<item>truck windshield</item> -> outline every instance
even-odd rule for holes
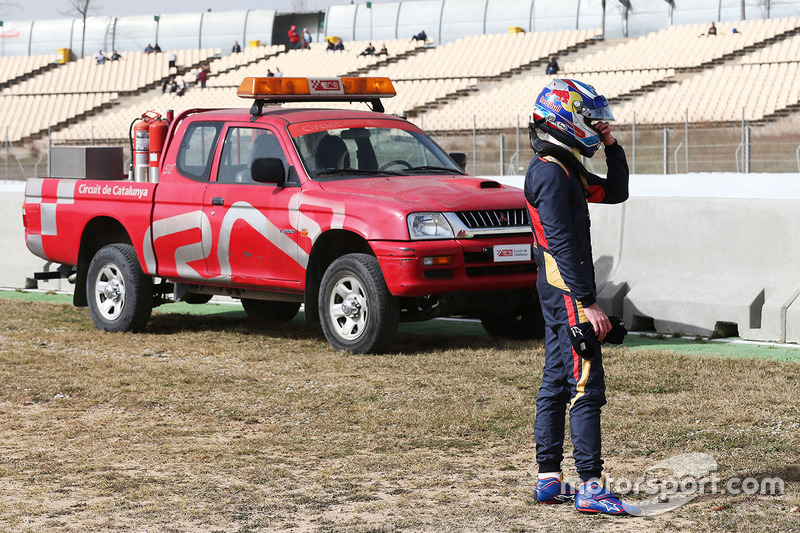
[[[311,180],[322,180],[346,179],[392,175],[398,176],[428,174],[451,174],[464,175],[463,171],[429,138],[422,133],[387,127],[354,127],[319,131],[293,138]]]

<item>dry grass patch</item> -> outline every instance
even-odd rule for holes
[[[543,357],[541,344],[496,344],[484,337],[401,334],[395,352],[381,357],[333,353],[316,327],[296,323],[261,331],[228,316],[155,315],[144,334],[105,334],[95,329],[86,311],[65,305],[0,299],[0,455],[0,531],[156,531],[160,532],[335,531],[612,531],[752,531],[800,529],[798,485],[800,478],[800,364],[676,355],[665,352],[608,350],[606,357],[610,404],[604,411],[605,455],[612,475],[636,477],[654,462],[681,453],[704,451],[718,459],[721,478],[783,476],[787,482],[784,497],[706,496],[667,515],[645,519],[584,517],[567,507],[532,506],[531,492],[536,474],[532,426]]]

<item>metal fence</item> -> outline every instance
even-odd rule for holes
[[[629,126],[617,127],[612,132],[625,149],[632,174],[668,174],[694,172],[783,173],[800,173],[800,121],[785,120],[767,124],[721,124],[716,126],[684,124],[662,128]],[[483,132],[475,130],[461,133],[433,134],[434,139],[448,152],[463,152],[467,154],[468,171],[475,175],[523,175],[533,154],[529,146],[527,120],[520,119],[519,127],[501,132]],[[19,180],[47,174],[48,138],[21,146],[9,142],[5,127],[0,125],[0,179]],[[584,162],[589,170],[603,175],[607,170],[602,153]],[[119,143],[128,151],[128,142]]]
[[[663,127],[620,126],[611,131],[625,149],[631,172],[641,174],[669,174],[695,172],[800,173],[800,126],[797,122],[786,124],[776,123],[753,125],[743,122],[739,124],[701,125],[686,124]],[[502,132],[488,132],[473,131],[468,133],[434,135],[438,143],[449,152],[463,152],[468,154],[468,170],[473,175],[507,175],[524,174],[532,154],[529,143],[526,119],[518,128]],[[588,169],[603,175],[606,169],[604,158],[599,154],[593,158],[584,161]]]

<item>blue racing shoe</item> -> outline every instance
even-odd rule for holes
[[[624,503],[604,486],[604,480],[591,480],[580,484],[575,501],[577,511],[591,513],[601,513],[613,515],[625,515],[627,514],[636,516],[641,514],[641,509],[635,505]]]
[[[558,476],[542,479],[537,479],[535,492],[536,498],[539,503],[550,504],[558,504],[573,501],[577,493],[573,487],[567,483],[563,482],[562,476],[560,473]]]

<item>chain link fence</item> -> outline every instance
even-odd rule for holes
[[[625,148],[631,172],[639,174],[668,174],[698,172],[777,173],[800,173],[800,129],[797,124],[781,126],[770,124],[753,125],[743,124],[696,125],[688,124],[663,127],[616,127],[612,130],[619,143]],[[526,120],[524,126],[501,132],[484,132],[476,131],[461,133],[434,135],[438,143],[448,152],[463,152],[467,154],[468,172],[477,175],[511,175],[524,174],[532,156]],[[605,174],[607,170],[603,156],[599,156],[583,161],[588,169],[599,174]]]
[[[800,173],[800,128],[798,123],[789,121],[785,124],[740,124],[700,125],[685,124],[666,127],[645,127],[627,126],[614,128],[612,132],[626,151],[631,172],[639,174],[669,174],[693,172],[780,173]],[[474,175],[524,175],[532,155],[529,143],[527,121],[520,118],[519,127],[510,130],[489,132],[479,131],[433,134],[433,138],[448,152],[462,152],[467,154],[467,171]],[[0,179],[21,180],[47,174],[48,138],[21,145],[7,140],[5,127],[0,126]],[[601,153],[596,157],[583,161],[589,170],[604,175],[607,169]],[[120,140],[128,159],[128,142]]]

